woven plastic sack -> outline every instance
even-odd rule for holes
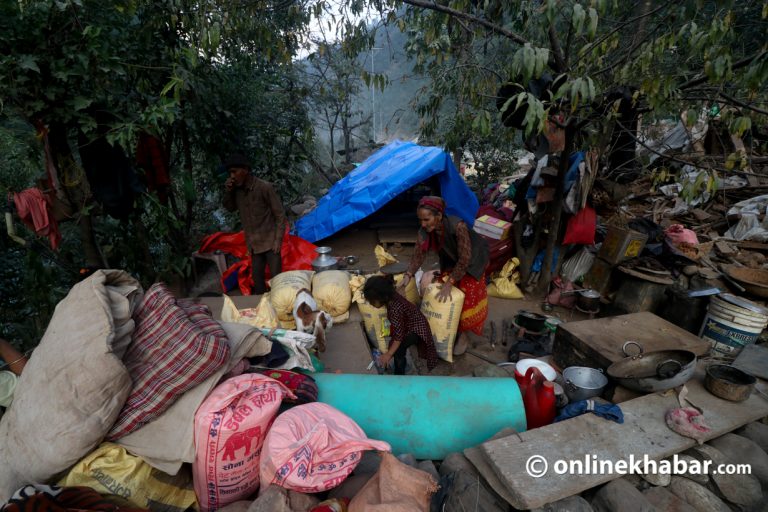
[[[421,297],[418,291],[416,280],[412,277],[405,287],[403,295],[407,300],[413,304],[418,306],[421,301]],[[404,278],[404,273],[402,274],[398,274],[394,276],[395,286],[398,287]]]
[[[184,512],[190,509],[198,510],[198,504],[190,475],[184,472],[172,477],[150,466],[140,458],[128,454],[124,448],[112,443],[104,443],[80,461],[57,484],[61,486],[87,486],[102,494],[114,494],[122,497],[138,507],[150,509],[154,512]]]
[[[302,289],[311,289],[311,282],[314,272],[301,270],[282,272],[270,280],[270,301],[276,312],[283,328],[293,323],[295,327],[295,321],[293,317],[293,308],[297,293]]]
[[[385,442],[368,439],[360,427],[350,418],[329,405],[319,402],[297,406],[283,413],[275,420],[265,440],[262,452],[260,476],[262,491],[273,483],[288,489],[305,493],[324,492],[341,484],[360,462],[363,451],[372,450],[390,451],[390,445]]]
[[[347,313],[350,307],[352,299],[352,294],[350,288],[350,276],[348,272],[337,270],[330,270],[316,273],[312,279],[312,294],[321,310],[326,312],[336,319]]]
[[[521,299],[525,297],[517,285],[519,281],[520,275],[516,270],[520,262],[517,258],[510,258],[504,265],[500,272],[491,281],[487,289],[488,295],[495,297],[509,299]]]
[[[219,385],[201,405],[195,415],[195,444],[196,456],[193,465],[194,488],[203,512],[214,511],[226,505],[252,495],[259,487],[259,464],[263,442],[285,396],[295,399],[295,395],[282,383],[260,374],[245,374],[230,379]]]
[[[387,266],[386,265],[399,262],[396,258],[385,250],[383,246],[377,245],[374,251],[379,267]]]
[[[261,298],[259,303],[256,308],[248,308],[239,310],[231,299],[226,295],[223,296],[224,300],[221,313],[221,318],[223,322],[241,323],[259,328],[276,328],[280,325],[276,313],[269,299],[269,292],[266,292]]]
[[[448,362],[453,362],[453,348],[460,322],[460,318],[464,300],[464,293],[456,286],[452,287],[450,300],[441,303],[437,298],[437,294],[440,290],[441,284],[436,283],[428,286],[421,303],[421,311],[427,319],[434,337],[438,357]]]
[[[389,346],[388,339],[389,335],[386,331],[386,326],[388,321],[387,316],[387,308],[384,306],[377,308],[367,302],[363,301],[358,303],[359,310],[363,319],[364,327],[368,338],[371,343],[375,344],[378,349],[383,353],[387,353]]]

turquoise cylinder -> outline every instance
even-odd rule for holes
[[[486,441],[502,429],[511,428],[519,432],[526,431],[526,415],[520,391],[514,378],[486,378],[341,374],[318,373],[312,375],[319,387],[319,401],[329,404],[351,417],[370,438],[389,442],[394,454],[411,453],[418,459],[442,460],[449,453],[458,452]]]

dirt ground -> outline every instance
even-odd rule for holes
[[[477,338],[464,355],[456,356],[453,363],[441,361],[430,375],[452,375],[456,376],[471,375],[477,366],[508,362],[509,343],[503,346],[501,329],[503,320],[511,320],[521,309],[543,314],[541,309],[542,297],[527,296],[521,300],[511,300],[489,297],[489,313],[484,332],[485,341]],[[357,256],[358,262],[346,270],[368,274],[378,271],[374,250],[378,242],[378,233],[376,229],[348,228],[318,243],[333,248],[333,256]],[[219,292],[218,277],[212,266],[202,266],[208,270],[198,274],[198,279],[190,295],[195,296],[208,292],[213,293]],[[389,244],[388,251],[401,261],[408,262],[413,252],[413,244]],[[578,312],[557,308],[553,311],[545,314],[557,317],[563,322],[582,320],[588,317]],[[437,257],[430,254],[423,268],[429,269],[437,267]],[[354,305],[350,313],[350,322],[359,322],[363,320]],[[496,333],[495,343],[491,345],[491,327],[492,323]],[[416,367],[420,369],[421,363],[416,360]],[[238,295],[238,291],[231,291],[231,295]],[[359,343],[365,343],[366,339],[360,339]]]

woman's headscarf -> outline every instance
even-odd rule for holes
[[[435,211],[440,213],[440,214],[444,215],[446,206],[444,201],[441,197],[437,196],[425,196],[420,199],[418,204],[418,208],[427,208]]]
[[[426,251],[430,250],[439,251],[443,246],[445,234],[441,228],[439,231],[430,233],[428,234],[426,239],[420,241],[421,250]],[[440,196],[424,196],[419,201],[417,209],[424,208],[437,212],[444,216],[445,212],[445,202]]]

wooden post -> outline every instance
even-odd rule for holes
[[[569,168],[569,156],[573,141],[574,130],[570,121],[565,128],[565,144],[564,149],[561,153],[557,178],[557,182],[553,207],[552,219],[547,236],[546,250],[538,285],[540,291],[547,291],[552,277],[557,274],[557,270],[563,257],[562,250],[558,256],[558,260],[553,269],[552,262],[555,247],[558,243],[563,208],[565,179]]]

